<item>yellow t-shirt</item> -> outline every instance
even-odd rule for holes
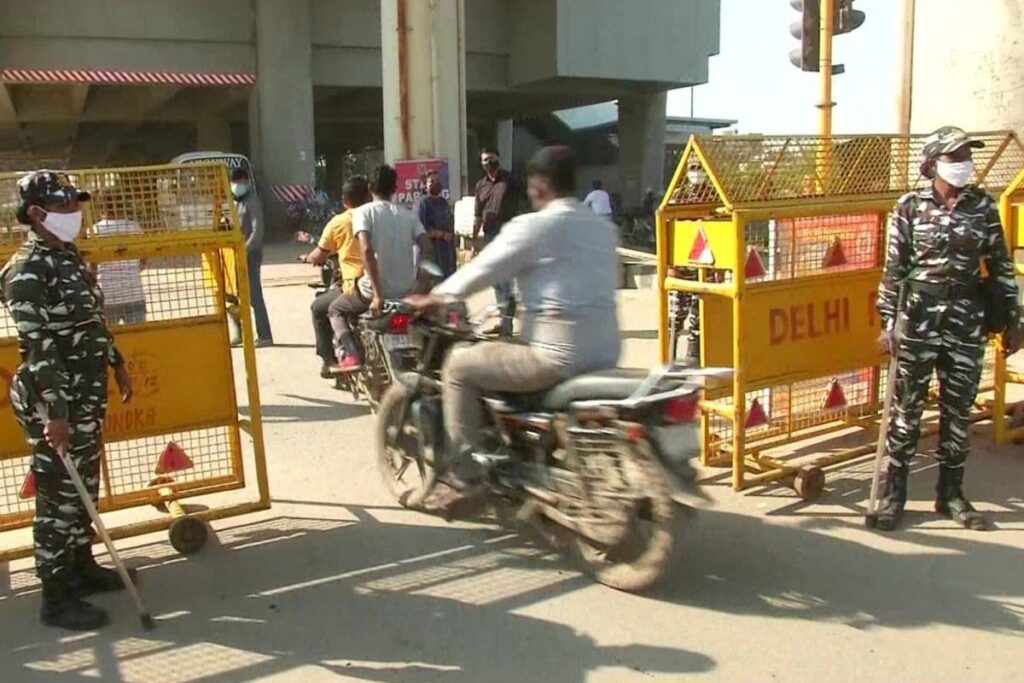
[[[347,292],[352,291],[356,281],[363,273],[362,251],[359,243],[353,233],[352,210],[347,210],[335,216],[326,224],[322,232],[318,245],[323,250],[338,254],[341,274],[341,292]]]

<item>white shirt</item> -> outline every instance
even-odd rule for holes
[[[595,189],[590,192],[583,201],[583,204],[588,207],[597,215],[607,217],[612,215],[611,203],[609,194],[604,189]]]
[[[145,298],[141,277],[140,261],[136,259],[98,263],[97,268],[97,280],[104,297],[105,305],[143,302]],[[122,234],[137,234],[143,232],[138,224],[128,219],[104,219],[93,225],[93,234],[99,237]]]
[[[407,209],[387,200],[376,200],[353,210],[353,234],[357,236],[361,233],[369,234],[378,265],[378,274],[382,291],[380,296],[384,299],[398,299],[406,296],[414,290],[416,283],[416,268],[414,248],[417,238],[426,233],[417,216]],[[373,289],[369,277],[365,274],[358,282],[360,293],[367,299],[372,299]]]
[[[496,283],[516,279],[524,306],[522,338],[545,353],[571,373],[577,373],[614,367],[618,359],[621,343],[616,311],[615,294],[618,279],[617,228],[610,221],[597,217],[574,199],[553,200],[541,211],[519,216],[504,225],[500,232],[480,254],[435,289],[435,293],[463,298]]]

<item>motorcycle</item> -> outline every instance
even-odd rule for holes
[[[352,333],[363,362],[362,367],[358,370],[337,375],[335,382],[335,389],[350,391],[354,400],[366,400],[372,413],[376,414],[385,393],[394,382],[397,375],[415,366],[418,350],[410,337],[411,314],[404,310],[400,301],[385,301],[380,317],[361,316]]]
[[[528,395],[493,394],[485,396],[486,422],[472,458],[484,468],[489,499],[515,509],[517,519],[538,530],[556,546],[569,549],[599,582],[620,590],[637,591],[654,584],[666,570],[673,544],[674,493],[693,488],[696,473],[689,461],[699,452],[698,400],[705,375],[727,375],[729,371],[681,370],[670,367],[649,372],[618,369],[574,377],[543,393]],[[489,343],[467,323],[465,306],[460,303],[430,314],[399,307],[393,315],[407,316],[418,358],[413,370],[400,374],[381,400],[378,416],[377,464],[386,486],[402,506],[419,510],[446,471],[440,368],[451,347],[461,343]]]

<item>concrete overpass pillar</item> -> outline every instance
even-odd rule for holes
[[[263,183],[313,186],[315,181],[314,117],[312,77],[311,16],[310,0],[256,0],[257,66],[257,80],[254,96],[256,100],[250,108],[250,129]],[[252,126],[254,112],[257,125]]]
[[[448,160],[449,178],[453,200],[461,196],[466,176],[466,128],[464,30],[465,0],[381,0],[384,138],[386,160],[390,163],[403,159],[444,158]]]
[[[666,120],[666,93],[658,93],[624,97],[619,100],[619,148],[623,201],[626,206],[637,206],[645,189],[651,187],[659,197],[664,189],[664,167]]]
[[[230,121],[222,117],[204,117],[196,121],[197,145],[197,151],[219,151],[228,152],[232,151],[233,141]]]
[[[510,119],[499,120],[497,124],[497,147],[502,164],[505,169],[511,171],[514,165],[514,122]]]

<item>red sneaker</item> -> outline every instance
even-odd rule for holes
[[[353,354],[349,354],[344,357],[341,362],[331,368],[332,372],[335,374],[344,374],[356,371],[362,369],[362,364],[358,357]]]

